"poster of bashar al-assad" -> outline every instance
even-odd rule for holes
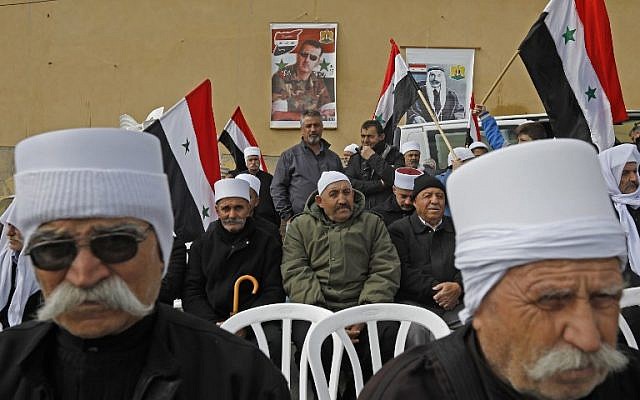
[[[300,128],[300,115],[306,110],[316,110],[322,114],[324,128],[337,128],[336,97],[336,56],[337,24],[333,23],[321,24],[315,23],[293,24],[273,23],[271,27],[271,72],[272,94],[270,128]]]
[[[469,114],[473,80],[474,49],[445,49],[423,48],[406,48],[406,56],[409,70],[417,82],[439,121],[456,120],[466,120]],[[407,112],[407,124],[430,122],[433,120],[420,99]]]

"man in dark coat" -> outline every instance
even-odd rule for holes
[[[427,175],[422,175],[415,180],[411,197],[416,210],[412,215],[396,222],[388,228],[401,260],[402,277],[400,287],[396,295],[396,301],[418,305],[436,313],[451,326],[459,325],[458,313],[462,308],[461,297],[463,292],[462,278],[459,270],[455,268],[454,258],[455,244],[455,231],[451,218],[444,216],[446,193],[444,186],[438,179]]]
[[[392,190],[393,194],[382,203],[373,208],[372,211],[381,216],[387,228],[394,222],[412,214],[414,210],[413,202],[411,198],[414,180],[423,173],[414,168],[403,167],[396,169],[394,183]]]
[[[282,153],[278,161],[271,186],[271,193],[275,208],[283,222],[289,222],[294,215],[301,213],[310,194],[316,189],[316,185],[323,171],[343,171],[340,157],[329,149],[330,145],[326,140],[322,139],[323,127],[322,117],[318,111],[309,110],[302,113],[301,122],[301,142],[286,150]]]
[[[409,398],[482,400],[487,399],[546,399],[563,400],[586,399],[640,399],[640,352],[617,343],[619,302],[624,284],[621,272],[626,262],[625,234],[612,209],[592,145],[571,138],[552,141],[540,141],[491,153],[453,172],[447,187],[456,226],[456,266],[461,270],[465,288],[465,308],[460,315],[467,325],[452,334],[426,346],[415,347],[389,363],[364,388],[359,399],[405,399]]]
[[[216,210],[219,218],[203,236],[193,242],[191,247],[183,300],[183,307],[185,311],[212,322],[221,323],[229,317],[233,310],[234,285],[238,278],[245,275],[252,275],[258,283],[258,292],[252,295],[252,284],[248,282],[241,284],[239,296],[239,311],[266,304],[284,302],[285,297],[280,270],[282,250],[279,240],[272,235],[257,228],[250,216],[249,195],[249,183],[240,179],[224,179],[217,181],[214,185],[216,197]],[[272,359],[278,364],[281,344],[281,332],[276,324],[264,326],[270,347]]]
[[[273,179],[273,175],[265,171],[261,170],[261,153],[259,147],[248,147],[244,149],[244,159],[248,169],[239,173],[247,173],[257,177],[260,181],[260,190],[258,194],[260,200],[253,213],[278,226],[280,225],[280,219],[278,214],[275,209],[272,197],[271,196],[270,189]]]
[[[280,373],[256,347],[219,329],[214,324],[156,303],[162,276],[166,271],[172,246],[173,219],[167,177],[163,172],[160,142],[152,135],[107,128],[60,131],[31,137],[16,145],[16,176],[17,221],[23,233],[25,250],[32,262],[46,302],[38,312],[39,321],[31,321],[0,333],[0,355],[3,371],[0,375],[0,399],[198,399],[214,397],[218,399],[290,399],[286,382]]]
[[[365,208],[370,209],[383,202],[392,194],[392,188],[394,180],[394,172],[397,167],[404,166],[404,159],[401,153],[394,147],[385,142],[385,134],[379,121],[369,120],[363,123],[361,129],[361,140],[362,146],[359,153],[352,156],[345,171],[355,189],[365,194]]]

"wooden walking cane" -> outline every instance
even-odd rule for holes
[[[243,275],[238,278],[234,283],[233,302],[233,306],[231,316],[235,315],[238,311],[239,307],[239,292],[240,284],[244,281],[248,280],[252,282],[253,288],[251,293],[255,295],[258,292],[259,284],[256,278],[250,275]]]

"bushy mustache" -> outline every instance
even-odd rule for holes
[[[143,304],[133,293],[122,279],[115,274],[90,288],[80,288],[66,281],[64,281],[57,286],[46,299],[43,307],[38,310],[38,320],[52,320],[65,313],[72,311],[84,302],[96,302],[110,309],[121,310],[134,316],[142,317],[149,314],[153,309],[153,304],[147,305]]]

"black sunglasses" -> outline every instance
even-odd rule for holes
[[[313,61],[317,61],[319,57],[320,56],[316,56],[316,55],[304,52],[299,53],[299,55],[303,58],[307,58],[308,56],[310,60]]]
[[[127,261],[131,259],[137,254],[138,248],[138,244],[146,239],[148,233],[152,228],[151,224],[142,233],[125,231],[121,232],[101,233],[88,236],[86,240],[89,243],[83,244],[79,244],[77,240],[73,238],[45,241],[35,244],[27,249],[26,254],[30,256],[33,263],[37,268],[52,271],[64,269],[69,267],[77,256],[79,247],[88,246],[93,254],[105,264],[115,264]]]

